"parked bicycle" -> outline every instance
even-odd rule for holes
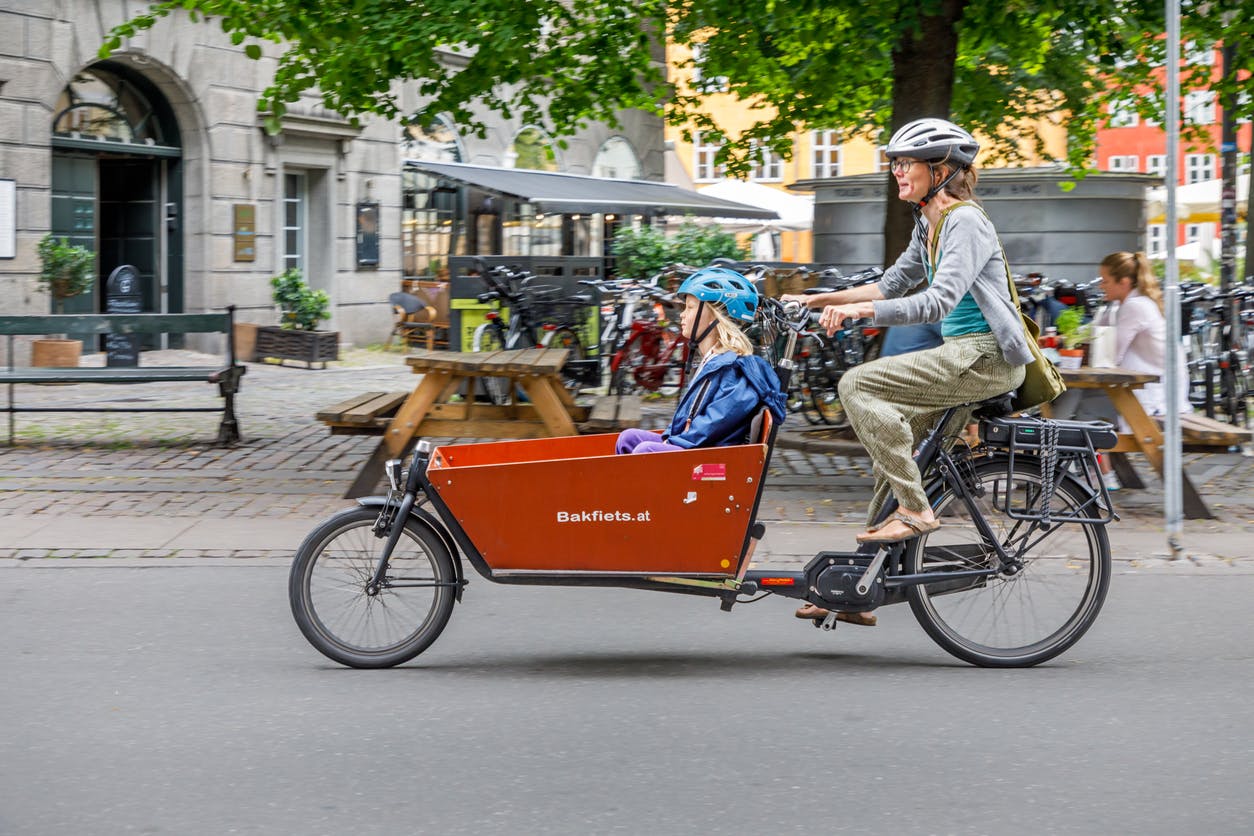
[[[541,347],[564,348],[571,353],[560,371],[568,389],[597,385],[599,377],[598,360],[588,360],[581,333],[592,298],[586,295],[565,295],[558,286],[541,284],[529,272],[498,266],[490,270],[480,269],[480,276],[489,290],[476,296],[480,303],[496,303],[497,308],[485,314],[485,321],[475,329],[472,339],[472,350],[479,351]],[[493,403],[502,404],[512,400],[511,383],[505,378],[484,378],[484,386]],[[503,313],[501,305],[508,307],[508,320]]]
[[[689,358],[689,344],[680,333],[677,324],[670,321],[659,308],[674,305],[673,295],[666,287],[671,279],[685,277],[697,269],[681,265],[673,265],[646,281],[629,286],[624,295],[615,336],[619,340],[607,352],[609,359],[607,366],[610,394],[627,395],[641,392],[676,393],[683,389]]]
[[[1219,412],[1233,425],[1249,427],[1249,391],[1251,355],[1247,322],[1254,319],[1254,314],[1248,308],[1254,300],[1254,288],[1242,284],[1225,293],[1210,285],[1199,283],[1181,284],[1180,300],[1189,378],[1189,398],[1192,405],[1214,420]]]
[[[777,430],[765,409],[747,444],[638,456],[614,456],[615,435],[438,446],[422,440],[410,462],[388,462],[389,495],[365,499],[317,526],[298,548],[289,577],[290,606],[300,630],[317,650],[343,665],[366,668],[394,666],[417,656],[437,639],[469,585],[462,558],[485,578],[497,583],[601,586],[672,592],[717,599],[724,611],[771,595],[810,602],[830,611],[820,626],[833,628],[839,612],[863,612],[906,601],[923,630],[944,650],[975,665],[1018,668],[1050,660],[1076,643],[1096,620],[1108,591],[1112,562],[1105,525],[1115,517],[1097,469],[1096,451],[1115,445],[1111,425],[1004,417],[1009,395],[978,404],[982,445],[975,449],[954,441],[956,408],[946,410],[915,454],[932,504],[944,525],[934,532],[896,544],[866,544],[853,551],[821,551],[800,570],[751,569],[749,564],[766,527],[756,519]],[[767,301],[758,309],[800,336],[806,329],[808,314]],[[778,366],[784,387],[792,371],[792,345]],[[498,499],[511,496],[509,520],[503,519]],[[880,515],[885,520],[897,507],[889,502]]]

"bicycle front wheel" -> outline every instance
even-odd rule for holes
[[[947,572],[996,567],[998,558],[990,543],[977,531],[971,511],[953,487],[942,483],[931,498],[941,529],[911,541],[904,559],[908,574],[938,574],[939,582],[908,587],[908,598],[916,619],[932,639],[950,654],[976,665],[991,667],[1024,667],[1041,663],[1062,653],[1080,639],[1096,619],[1107,593],[1111,568],[1109,543],[1104,526],[1094,523],[1055,523],[1043,529],[1031,522],[1013,519],[993,506],[994,496],[1004,505],[1008,490],[1016,508],[1029,507],[1040,498],[1041,475],[1036,463],[1017,459],[1013,482],[1007,479],[1005,459],[995,459],[976,464],[965,480],[978,510],[1009,554],[1018,554],[1024,568],[1015,575],[998,574],[976,579],[942,580]],[[1052,506],[1056,512],[1074,512],[1088,501],[1088,491],[1068,477],[1059,482]]]
[[[373,577],[387,538],[376,537],[373,529],[379,510],[359,506],[336,514],[310,533],[299,547],[289,575],[289,597],[293,615],[302,634],[319,651],[336,662],[355,668],[388,668],[412,659],[432,644],[445,627],[453,611],[457,582],[453,558],[443,543],[429,531],[409,519],[389,561],[381,588],[372,596],[366,586]]]

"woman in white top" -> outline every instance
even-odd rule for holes
[[[1160,375],[1160,380],[1133,391],[1149,416],[1163,416],[1166,411],[1165,389],[1161,379],[1164,374],[1166,332],[1161,289],[1145,253],[1116,252],[1109,255],[1100,262],[1100,285],[1108,303],[1094,319],[1094,326],[1110,325],[1115,327],[1115,366],[1129,370]],[[1055,417],[1118,422],[1118,412],[1104,392],[1088,389],[1070,389],[1051,405]],[[1192,411],[1187,395],[1187,378],[1181,361],[1179,410],[1183,413]],[[1107,481],[1109,487],[1118,487],[1112,473]],[[1110,472],[1107,458],[1102,458],[1103,471]]]

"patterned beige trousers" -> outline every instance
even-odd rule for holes
[[[890,491],[902,507],[920,514],[929,504],[912,453],[945,409],[990,398],[1017,389],[1024,379],[1024,367],[1008,365],[994,336],[988,333],[946,338],[942,346],[917,352],[880,358],[847,371],[838,383],[841,402],[861,443],[865,446],[873,462],[875,490],[868,513],[868,526],[873,524]],[[969,413],[959,415],[948,431],[954,433],[969,420]]]

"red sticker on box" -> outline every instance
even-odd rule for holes
[[[694,467],[692,473],[692,479],[702,481],[726,481],[726,465],[723,463],[715,463],[713,464],[702,464]]]

